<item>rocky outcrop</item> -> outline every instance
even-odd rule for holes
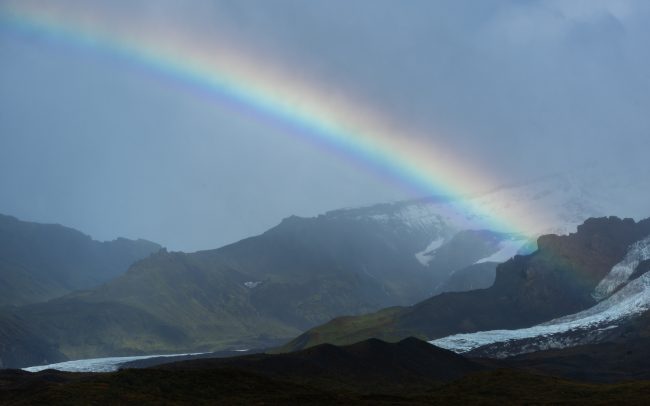
[[[650,235],[650,219],[636,223],[632,220],[609,217],[588,220],[578,228],[578,232],[565,236],[548,235],[539,238],[537,251],[527,256],[517,256],[498,267],[494,285],[487,289],[468,292],[441,294],[409,307],[389,309],[360,317],[338,319],[309,331],[283,348],[289,350],[326,342],[341,344],[353,342],[370,337],[395,340],[412,335],[429,339],[433,339],[453,334],[498,329],[509,329],[526,327],[564,315],[581,311],[595,304],[595,300],[591,295],[596,286],[615,264],[623,258],[632,243]]]

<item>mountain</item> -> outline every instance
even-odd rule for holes
[[[341,315],[374,311],[387,306],[412,304],[427,297],[458,268],[462,268],[500,252],[505,241],[519,241],[517,236],[489,231],[458,231],[450,228],[437,216],[406,219],[403,214],[421,201],[336,211],[312,218],[290,217],[260,236],[252,237],[219,249],[188,254],[162,251],[135,263],[126,273],[96,288],[71,294],[45,303],[25,306],[15,311],[69,358],[175,352],[204,351],[277,345],[309,328]],[[429,263],[424,265],[417,255],[428,246]],[[441,240],[438,247],[430,248],[433,240]]]
[[[42,224],[22,221],[10,216],[0,215],[0,305],[20,305],[43,301],[77,290],[95,287],[125,272],[132,263],[162,248],[157,244],[142,240],[134,241],[122,238],[107,242],[99,242],[80,232],[60,225]]]
[[[479,262],[454,271],[445,282],[438,286],[436,290],[439,292],[459,292],[482,289],[489,288],[493,284],[496,277],[496,270],[498,263],[494,262]]]
[[[606,342],[620,342],[625,339],[646,337],[649,330],[650,308],[650,276],[648,272],[650,260],[650,236],[631,245],[623,259],[613,267],[594,289],[591,295],[597,302],[594,306],[582,311],[564,316],[524,329],[497,331],[488,331],[452,336],[433,341],[436,344],[459,351],[481,356],[503,357],[553,348],[563,348],[579,345]]]
[[[515,281],[515,277],[496,277],[496,265],[515,254],[530,252],[531,248],[525,236],[498,229],[473,229],[485,219],[468,214],[459,201],[430,198],[360,208],[335,210],[313,218],[289,217],[267,232],[218,249],[188,254],[162,251],[133,265],[128,272],[87,291],[72,293],[44,304],[32,304],[14,310],[15,314],[35,329],[37,333],[69,358],[197,351],[209,351],[275,345],[336,317],[361,314],[389,308],[377,314],[373,323],[386,323],[392,327],[393,317],[403,318],[404,308],[439,293],[488,288],[497,280],[498,292]],[[583,217],[598,211],[589,194],[568,179],[557,177],[502,189],[469,199],[500,215],[529,206],[548,205],[543,230],[570,230]],[[492,324],[469,318],[462,327],[454,326],[454,312],[463,310],[444,307],[447,299],[432,299],[445,309],[435,316],[444,320],[435,335],[422,331],[416,312],[402,320],[416,318],[385,337],[391,339],[415,335],[426,338],[501,326],[518,327],[562,315],[562,311],[578,311],[593,303],[587,297],[572,303],[564,303],[537,313],[531,309],[516,317],[490,304],[491,296],[478,300],[469,298],[466,307],[484,301],[486,314],[493,310],[499,315]],[[374,327],[364,333],[365,317],[360,333],[346,340],[372,337]],[[424,302],[417,306],[425,308],[430,306]]]
[[[454,235],[450,240],[433,249],[417,254],[419,259],[426,258],[428,268],[438,276],[437,283],[431,293],[432,296],[439,293],[455,291],[466,291],[487,288],[493,284],[496,276],[496,268],[498,264],[507,260],[517,254],[532,252],[528,238],[515,234],[499,233],[487,230],[463,230]]]
[[[372,337],[394,341],[409,336],[416,336],[428,339],[436,339],[455,334],[501,329],[513,329],[529,327],[555,318],[582,311],[596,305],[597,301],[593,295],[594,291],[615,265],[624,260],[630,246],[650,235],[650,219],[638,222],[632,220],[609,217],[588,220],[577,228],[577,232],[566,236],[546,235],[538,239],[538,250],[530,255],[518,256],[498,266],[496,280],[490,288],[466,292],[440,294],[412,306],[388,308],[378,312],[356,317],[342,317],[306,332],[285,346],[282,350],[295,350],[326,342],[338,344],[351,343]]]
[[[4,312],[0,312],[0,369],[18,365],[48,364],[65,360],[65,356],[58,351],[55,347],[33,333],[30,329],[22,320]]]
[[[239,357],[201,359],[161,365],[157,368],[176,371],[223,368],[235,368],[298,383],[305,377],[316,377],[320,380],[334,383],[342,388],[352,389],[362,387],[382,386],[386,389],[400,386],[407,382],[424,385],[436,382],[447,382],[470,373],[486,370],[484,366],[449,351],[438,348],[416,338],[407,338],[397,343],[388,343],[374,338],[347,346],[337,346],[325,344],[289,354],[257,354]]]

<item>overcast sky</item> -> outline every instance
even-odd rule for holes
[[[519,181],[595,163],[615,169],[647,166],[650,132],[650,2],[643,0],[539,0],[431,1],[358,0],[322,1],[273,0],[191,1],[169,0],[71,1],[46,2],[62,13],[82,10],[93,19],[115,27],[157,27],[202,41],[232,42],[254,51],[260,62],[268,60],[297,75],[306,75],[331,89],[366,101],[373,109],[453,150],[460,160],[469,160],[504,183]],[[29,220],[62,223],[79,229],[101,240],[119,236],[148,238],[174,249],[191,250],[213,248],[263,231],[290,215],[313,215],[332,209],[414,197],[418,192],[408,191],[343,156],[333,155],[278,128],[213,102],[128,64],[17,33],[0,22],[0,212]]]

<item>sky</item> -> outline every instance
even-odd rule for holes
[[[394,138],[419,138],[445,149],[446,158],[488,174],[484,189],[592,165],[633,174],[646,165],[650,131],[650,2],[630,0],[435,0],[399,2],[391,0],[317,1],[279,0],[185,1],[175,0],[59,1],[0,0],[0,11],[16,4],[37,9],[44,7],[58,15],[73,15],[88,25],[120,34],[176,37],[205,51],[223,45],[248,55],[260,70],[279,71],[286,77],[318,86],[326,94],[372,111],[394,124]],[[226,101],[213,98],[128,62],[15,31],[0,19],[0,212],[24,219],[72,226],[102,241],[120,236],[151,239],[172,249],[189,251],[213,248],[262,232],[289,215],[311,216],[333,209],[420,197],[422,193],[382,174],[355,157],[329,150],[288,128],[243,112]]]

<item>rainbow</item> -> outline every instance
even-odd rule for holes
[[[86,52],[98,52],[128,63],[135,64],[151,72],[199,90],[222,101],[226,100],[252,116],[288,128],[290,132],[372,169],[376,173],[422,194],[453,198],[456,210],[476,219],[476,226],[533,236],[541,227],[526,208],[497,214],[466,196],[495,183],[481,172],[440,145],[434,145],[420,134],[404,134],[402,127],[376,112],[364,108],[364,104],[336,95],[316,82],[301,78],[289,77],[285,71],[274,66],[268,61],[255,60],[239,48],[228,44],[202,44],[163,32],[148,32],[146,28],[116,31],[67,10],[62,13],[46,5],[35,6],[28,2],[17,2],[0,5],[0,33],[8,32],[27,38],[32,36],[79,49]]]

